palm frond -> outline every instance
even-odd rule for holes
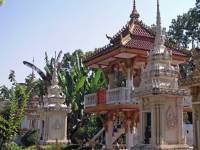
[[[61,50],[58,55],[56,59],[56,63],[58,63],[60,59],[62,54],[62,50]]]
[[[30,68],[34,70],[40,75],[43,80],[46,80],[46,76],[41,69],[40,69],[33,64],[26,61],[23,61],[23,64]]]

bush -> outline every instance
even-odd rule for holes
[[[16,143],[10,143],[8,144],[4,144],[3,148],[1,149],[4,150],[22,150],[21,146],[20,148]]]
[[[30,130],[28,131],[22,136],[21,141],[23,145],[27,147],[30,146],[35,145],[38,141],[38,134],[37,130]]]

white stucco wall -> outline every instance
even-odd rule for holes
[[[193,144],[193,125],[191,124],[185,124],[183,125],[184,131],[184,133],[186,137],[186,141],[188,145],[192,146]]]

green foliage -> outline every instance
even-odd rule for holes
[[[186,13],[182,14],[184,15],[180,15],[175,19],[173,19],[171,25],[167,34],[169,41],[175,44],[180,48],[188,48],[192,46],[192,48],[194,48],[199,44],[200,40],[200,25],[199,27],[200,19],[200,14],[198,14],[198,10],[199,5],[195,5],[198,7],[196,7],[191,9]],[[198,2],[196,3],[198,4]]]
[[[8,88],[8,86],[7,88],[4,84],[3,86],[0,86],[0,100],[5,100],[9,99],[9,95],[10,91]]]
[[[84,134],[86,134],[86,130],[85,129],[81,128],[81,129],[77,130],[87,117],[83,117],[84,101],[84,95],[88,94],[89,93],[95,92],[100,88],[105,87],[106,83],[105,77],[102,71],[100,70],[95,69],[92,70],[84,66],[82,60],[84,53],[80,50],[78,50],[71,54],[68,53],[64,55],[60,72],[59,71],[59,76],[60,84],[63,90],[65,97],[66,104],[72,106],[72,112],[69,117],[69,129],[70,137],[72,138],[76,136],[72,134],[77,134],[83,130],[80,130],[83,129],[84,130]]]
[[[4,1],[5,0],[0,0],[0,6],[3,5]]]
[[[13,85],[16,84],[15,75],[15,71],[14,70],[10,70],[10,73],[8,78]]]
[[[11,142],[15,137],[15,136],[18,131],[19,126],[23,118],[26,106],[26,103],[30,92],[26,86],[25,85],[17,84],[16,84],[11,94],[10,101],[11,101],[10,105],[9,114],[9,119],[5,118],[2,117],[4,116],[0,116],[0,147],[6,144]]]
[[[22,148],[15,143],[6,143],[3,147],[3,149],[1,150],[22,150]]]
[[[23,144],[23,145],[27,147],[30,146],[37,144],[38,140],[38,131],[36,130],[32,130],[28,131],[22,136],[21,141]]]
[[[83,112],[84,106],[84,95],[88,94],[89,93],[95,92],[100,88],[105,87],[107,83],[106,82],[105,77],[102,71],[97,69],[90,69],[84,66],[83,63],[83,59],[84,55],[82,51],[77,49],[74,53],[70,54],[71,53],[66,53],[63,58],[61,62],[59,61],[61,56],[62,52],[59,53],[57,57],[49,59],[47,53],[45,53],[45,61],[46,63],[44,68],[45,72],[43,72],[37,67],[33,64],[24,61],[23,63],[27,66],[34,70],[41,76],[41,80],[37,80],[37,85],[35,89],[33,90],[38,89],[41,98],[42,100],[43,95],[45,95],[47,91],[47,88],[51,83],[54,62],[58,63],[58,69],[59,83],[62,88],[65,98],[65,103],[72,108],[72,112],[69,116],[68,119],[71,121],[68,121],[68,126],[70,137],[74,137],[74,133],[79,132],[78,129],[84,120],[88,119],[85,117]],[[30,75],[26,80],[26,84],[30,86],[31,77]],[[87,130],[84,129],[84,134]],[[89,117],[90,116],[85,115],[85,116]]]

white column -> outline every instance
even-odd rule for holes
[[[136,125],[135,123],[135,126],[133,128],[133,146],[137,145],[138,143],[139,145],[139,137],[138,132],[139,134],[139,130]]]
[[[133,132],[131,132],[131,127],[130,129],[131,124],[131,120],[127,120],[127,127],[126,140],[126,149],[129,149],[134,146],[133,143]]]
[[[112,150],[113,146],[112,148],[112,140],[113,126],[113,121],[112,120],[108,120],[107,123],[106,139],[106,149],[111,150]]]
[[[68,140],[67,137],[67,116],[63,116],[65,117],[64,128],[64,139],[65,141]]]
[[[157,128],[156,130],[157,119],[156,116],[157,118],[156,113],[156,105],[154,104],[152,104],[152,116],[151,114],[152,119],[151,130],[152,128],[151,137],[151,141],[152,143],[150,144],[156,144],[156,135],[157,137],[156,132]]]
[[[183,143],[182,143],[184,138],[183,129],[183,110],[182,112],[183,108],[183,100],[177,100],[177,109],[179,109],[174,111],[177,111],[178,117],[178,129],[179,133],[178,131],[179,135],[178,133],[179,138],[178,136],[179,140],[179,144],[183,144]],[[187,143],[184,143],[184,145],[185,144]]]
[[[130,87],[133,88],[133,77],[131,75],[131,69],[129,68],[127,68],[127,74],[126,87]]]

